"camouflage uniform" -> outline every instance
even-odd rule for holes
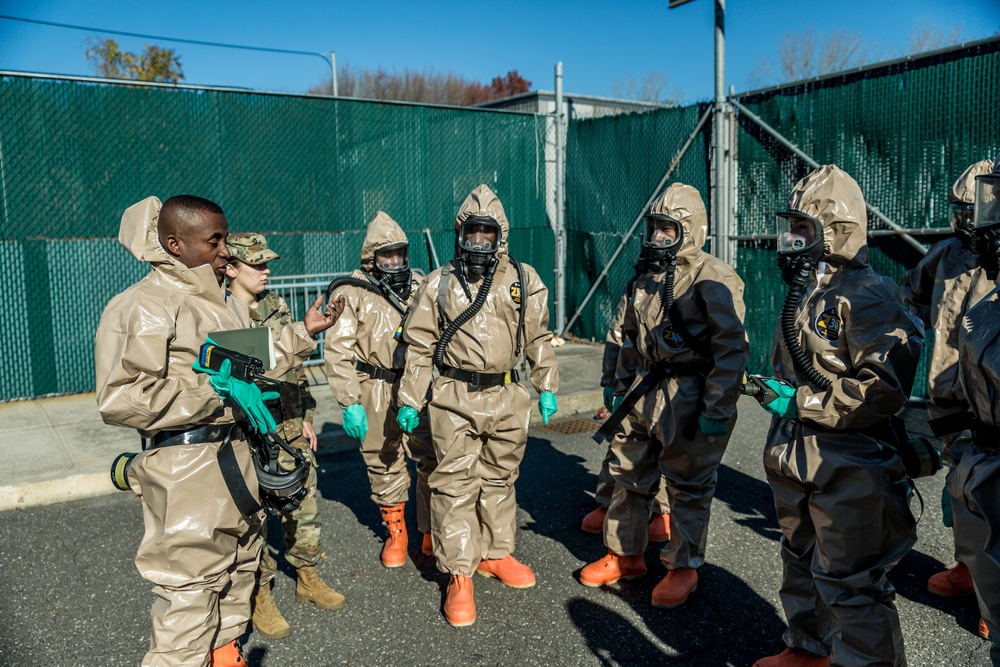
[[[298,366],[279,378],[288,384],[282,386],[279,399],[266,403],[278,426],[277,431],[290,446],[302,452],[311,463],[307,482],[308,494],[297,510],[280,516],[287,551],[286,560],[296,569],[317,564],[320,558],[320,523],[317,519],[317,482],[315,454],[303,436],[303,421],[312,424],[316,403],[309,390],[308,381],[302,366]],[[294,322],[289,306],[281,296],[273,292],[266,291],[258,295],[258,306],[249,309],[253,327],[268,326],[273,330],[276,338],[284,327]],[[257,234],[230,235],[228,242],[233,257],[248,264],[256,265],[279,258],[277,254],[268,248],[263,237]],[[272,581],[278,566],[266,547],[261,554],[260,579],[262,585]],[[291,468],[293,464],[292,456],[281,450],[278,462]],[[268,385],[263,390],[274,390],[273,386]]]

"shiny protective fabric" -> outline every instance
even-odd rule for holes
[[[661,476],[668,492],[671,521],[669,542],[660,553],[668,569],[698,567],[704,562],[711,502],[714,496],[718,467],[730,436],[706,437],[696,428],[699,415],[727,422],[731,433],[736,421],[736,405],[750,350],[744,328],[743,282],[729,265],[702,251],[707,229],[707,215],[699,192],[691,186],[673,183],[652,206],[650,211],[674,218],[683,225],[685,240],[678,252],[674,291],[676,309],[690,335],[706,343],[711,355],[708,359],[681,336],[661,301],[665,273],[648,273],[636,280],[633,298],[626,308],[622,326],[622,345],[616,370],[616,394],[622,394],[642,380],[651,364],[701,364],[709,367],[704,376],[688,374],[665,378],[637,404],[630,414],[628,432],[617,434],[610,445],[615,459],[609,466],[616,485],[605,523],[604,537],[607,547],[619,555],[643,554],[647,546],[651,503]]]
[[[279,378],[289,384],[280,388],[281,399],[267,404],[278,426],[277,432],[293,448],[303,453],[310,464],[306,482],[307,494],[298,507],[290,513],[281,515],[280,520],[286,548],[286,561],[295,568],[318,564],[321,553],[321,528],[316,497],[318,484],[315,455],[303,435],[303,421],[312,423],[316,404],[309,390],[308,380],[303,367],[298,365]],[[269,326],[277,340],[283,328],[294,323],[291,312],[285,300],[275,292],[265,291],[259,298],[256,308],[249,309],[253,326]],[[275,577],[277,566],[265,543],[260,564],[261,585],[267,584]],[[278,458],[280,465],[288,469],[294,468],[294,457],[281,449]],[[262,253],[267,250],[266,244],[263,251],[253,245],[250,250]],[[253,233],[245,236],[260,236]]]
[[[142,500],[145,530],[135,561],[138,571],[152,583],[157,597],[151,609],[152,637],[142,665],[207,665],[211,648],[222,646],[243,634],[250,617],[250,603],[261,545],[262,512],[250,517],[241,516],[224,483],[217,460],[218,442],[147,450],[134,457],[129,472],[130,486]],[[191,369],[209,332],[251,326],[247,308],[235,298],[228,299],[209,265],[189,269],[165,252],[156,238],[160,201],[152,196],[124,211],[118,241],[138,259],[152,264],[152,272],[109,302],[100,320],[94,347],[98,408],[105,423],[137,429],[146,438],[166,429],[181,430],[207,424],[233,424],[232,410],[224,406],[205,376]],[[273,373],[282,374],[305,358],[316,345],[301,323],[285,328],[276,344],[279,362]],[[258,487],[247,443],[235,440],[233,449],[249,489],[256,497]]]
[[[622,343],[622,326],[627,308],[633,291],[635,279],[631,279],[626,286],[620,299],[606,336],[603,357],[601,387],[614,387],[618,358]],[[598,474],[598,481],[595,493],[595,501],[604,508],[609,508],[614,488],[614,480],[610,471],[610,465],[615,459],[609,444]],[[658,514],[669,514],[669,500],[666,484],[661,478],[651,510]],[[623,428],[628,429],[629,425],[627,420],[622,424]]]
[[[814,216],[822,223],[826,253],[797,307],[796,322],[800,344],[813,365],[832,382],[824,391],[800,377],[782,340],[779,324],[770,356],[775,375],[796,385],[797,420],[773,418],[764,453],[764,465],[782,531],[781,550],[784,572],[780,595],[789,627],[785,635],[786,645],[817,655],[831,655],[833,665],[905,665],[905,658],[893,588],[885,575],[911,548],[916,538],[915,522],[909,508],[911,486],[900,460],[890,447],[857,430],[874,426],[902,409],[910,393],[923,341],[923,326],[906,311],[896,284],[876,274],[867,264],[865,203],[859,187],[851,177],[836,167],[824,166],[796,183],[788,207]]]
[[[327,332],[324,347],[325,368],[331,390],[343,408],[360,402],[367,416],[369,428],[361,447],[372,491],[371,500],[381,507],[390,507],[406,501],[411,482],[406,457],[417,462],[417,518],[420,532],[430,532],[430,493],[426,478],[436,466],[428,432],[426,413],[421,414],[421,422],[412,434],[406,434],[399,428],[396,418],[399,406],[395,397],[399,385],[371,377],[355,368],[356,361],[399,371],[403,368],[406,345],[394,337],[403,317],[384,297],[354,286],[344,286],[334,294],[344,296],[345,308],[337,323]],[[379,211],[368,226],[361,253],[361,269],[353,272],[352,276],[367,281],[374,264],[375,253],[384,247],[409,242],[401,227],[386,213]],[[409,303],[420,284],[420,275],[413,274]]]
[[[403,334],[407,342],[406,371],[399,389],[400,404],[420,408],[431,385],[428,413],[438,467],[430,476],[434,553],[439,570],[471,577],[481,559],[500,559],[514,551],[516,502],[514,487],[527,438],[530,404],[529,391],[519,383],[481,388],[440,375],[431,386],[433,352],[443,330],[437,303],[441,269],[431,272],[418,292]],[[532,266],[521,263],[527,285],[518,285],[518,274],[508,257],[509,224],[500,201],[488,187],[481,184],[464,201],[455,220],[456,233],[469,215],[489,215],[502,226],[502,241],[497,253],[499,261],[491,290],[481,310],[455,334],[443,357],[446,365],[470,371],[501,373],[514,369],[520,361],[514,354],[519,313],[518,299],[527,299],[521,351],[531,367],[531,383],[538,392],[558,390],[558,370],[548,327],[547,289]],[[465,293],[458,275],[450,274],[445,311],[452,320],[471,305],[483,281],[470,282],[471,299]]]
[[[961,561],[967,565],[972,575],[981,613],[993,642],[990,655],[994,665],[1000,665],[1000,450],[1000,443],[984,437],[969,445],[948,481],[948,489],[953,498],[954,530],[963,537],[959,553]],[[959,345],[961,381],[975,416],[982,423],[996,427],[1000,425],[1000,303],[1000,286],[967,312],[962,322]]]

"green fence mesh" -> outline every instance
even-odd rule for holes
[[[948,194],[951,184],[970,163],[994,156],[1000,148],[1000,38],[970,46],[787,87],[737,96],[738,101],[820,163],[835,163],[857,178],[867,200],[900,225],[911,229],[948,227]],[[578,303],[663,173],[680,144],[695,125],[699,109],[690,106],[635,116],[576,121],[570,124],[567,167],[567,221],[571,243],[570,304]],[[783,209],[793,184],[811,169],[747,117],[738,115],[739,129],[735,154],[737,215],[734,236],[774,234],[774,212]],[[751,368],[765,371],[776,320],[786,289],[774,265],[774,243],[768,240],[736,240],[735,265],[746,284],[747,326],[752,348]],[[572,330],[580,336],[602,338],[639,248],[635,238],[611,271],[609,285],[601,287]],[[904,271],[919,262],[920,254],[898,238],[883,236],[870,238],[872,264],[876,270],[900,282]],[[700,190],[708,203],[708,158],[710,126],[705,129],[670,181],[690,183]],[[915,393],[923,393],[926,366],[919,371]],[[928,245],[946,237],[927,234],[917,238]],[[870,229],[886,228],[870,215]]]
[[[0,321],[0,343],[8,361],[0,366],[0,400],[93,390],[93,334],[106,301],[148,271],[116,243],[120,214],[131,204],[149,195],[197,194],[216,201],[225,209],[232,231],[262,231],[282,257],[273,267],[277,276],[347,271],[357,266],[364,229],[377,210],[386,210],[409,232],[414,266],[430,269],[428,247],[421,229],[429,229],[442,262],[453,253],[453,220],[458,207],[475,185],[486,182],[500,194],[512,225],[511,252],[549,277],[553,271],[553,239],[545,213],[545,116],[230,91],[159,88],[5,76],[0,79],[0,172],[2,183],[0,260],[6,285],[6,314]]]

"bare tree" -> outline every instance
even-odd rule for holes
[[[98,75],[107,78],[176,83],[184,79],[180,58],[173,50],[154,45],[144,45],[144,52],[138,55],[122,49],[116,40],[109,38],[99,42],[90,39],[86,40],[86,57]]]
[[[809,28],[799,33],[785,33],[779,44],[778,56],[775,60],[758,58],[756,66],[751,75],[751,85],[765,85],[782,81],[792,81],[819,76],[859,66],[871,61],[876,51],[875,42],[865,43],[860,34],[854,31],[836,31],[827,35]]]
[[[502,76],[494,77],[488,85],[459,76],[450,71],[443,73],[428,69],[424,71],[405,69],[400,72],[387,70],[381,67],[371,70],[355,71],[346,62],[338,70],[338,95],[345,97],[405,101],[466,106],[529,91],[532,83],[522,77],[515,69]],[[331,95],[332,84],[327,82],[310,88],[307,93]]]
[[[954,26],[946,33],[931,23],[915,29],[911,33],[907,53],[920,53],[950,46],[959,42],[962,30],[962,25]]]
[[[649,73],[637,80],[633,75],[629,74],[624,77],[615,79],[612,84],[613,96],[620,98],[655,103],[674,104],[678,103],[682,96],[682,86],[675,86],[669,93],[665,93],[667,82],[667,76],[662,72],[652,69]]]

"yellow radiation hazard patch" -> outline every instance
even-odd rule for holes
[[[515,304],[520,304],[522,299],[521,290],[521,286],[520,282],[514,282],[510,287],[509,291],[512,299]]]
[[[409,295],[411,299],[416,293],[418,289],[418,285],[416,281],[411,281],[411,289]]]
[[[823,338],[829,341],[834,342],[838,340],[840,336],[842,328],[842,320],[837,316],[835,308],[831,307],[823,311],[817,318],[815,328],[818,334]]]

